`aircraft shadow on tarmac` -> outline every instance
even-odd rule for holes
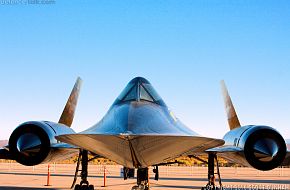
[[[229,178],[223,178],[223,182],[242,182],[261,183],[273,183],[278,184],[276,183],[285,184],[290,184],[290,179],[288,180],[283,180],[279,179],[275,180],[261,179],[249,179],[243,178],[245,179]],[[178,177],[160,177],[160,180],[171,180],[190,181],[207,181],[207,179],[205,178],[185,177],[182,178]],[[23,175],[27,175],[42,176],[46,176],[47,174],[26,173],[12,172],[0,172],[0,174],[4,174]],[[71,174],[53,174],[50,176],[69,177],[74,176]],[[103,176],[91,175],[88,177],[99,178],[103,178]],[[112,178],[116,179],[117,178],[122,178],[119,176],[107,176],[107,178]],[[153,176],[149,179],[153,180]]]
[[[283,180],[277,179],[279,180],[273,180],[257,179],[243,179],[231,178],[233,179],[227,178],[223,178],[223,182],[237,182],[254,183],[265,183],[282,184],[290,184],[290,180]],[[163,180],[175,180],[196,181],[205,181],[206,183],[207,179],[205,178],[193,178],[195,177],[189,178],[181,178],[169,177],[166,177],[162,178],[159,179]]]
[[[163,177],[162,179],[161,177],[159,183],[151,182],[152,186],[152,189],[166,188],[167,189],[177,189],[175,188],[184,189],[200,189],[200,186],[171,185],[163,184],[162,185],[162,180],[166,180],[187,181],[202,181],[206,182],[207,180],[206,178],[202,178],[188,177],[184,178],[172,177]],[[290,179],[288,180],[281,180],[259,179],[247,179],[227,178],[223,178],[223,182],[227,182],[246,183],[269,184],[290,184]],[[3,190],[34,190],[39,189],[39,187],[18,187],[0,186],[0,189]],[[45,176],[48,174],[38,174],[32,173],[34,174],[26,173],[20,173],[14,172],[16,173],[6,172],[0,172],[0,174],[4,174],[23,175]],[[70,189],[68,188],[54,188],[50,187],[52,188],[40,188],[43,190],[59,190]],[[52,174],[52,176],[66,177],[70,177],[73,175],[69,174]],[[125,184],[121,184],[107,185],[107,187],[117,186],[128,185],[128,183],[123,183]],[[103,176],[90,175],[90,177],[99,178],[103,178]],[[107,178],[120,178],[120,176],[107,176]],[[251,188],[243,188],[243,190],[251,190]],[[228,189],[235,189],[233,188],[224,188],[225,190]],[[153,180],[153,177],[149,179]],[[255,189],[258,190],[260,189]]]
[[[236,182],[255,183],[262,183],[275,184],[290,184],[290,179],[288,180],[282,179],[284,180],[279,179],[275,180],[267,179],[249,179],[243,178],[245,179],[231,178],[223,178],[223,182]],[[205,178],[187,177],[179,178],[181,177],[161,177],[160,180],[168,180],[187,181],[205,181],[206,183],[207,179]],[[46,176],[47,174],[26,173],[10,172],[0,172],[0,174],[4,174],[23,175],[27,175],[42,176]],[[74,176],[71,174],[53,174],[50,176],[69,177]],[[119,176],[107,176],[107,178],[115,178],[113,179],[122,178]],[[97,178],[103,178],[103,176],[91,175],[90,176],[90,177]],[[150,179],[153,180],[152,176]]]
[[[196,186],[185,186],[179,187],[181,186],[165,185],[159,185],[152,188],[153,189],[163,188],[174,189],[178,188],[181,189],[179,188],[186,189],[200,189],[200,187]],[[0,186],[1,190],[37,190],[35,189],[39,190],[40,188],[34,187],[36,188],[26,187],[16,187]],[[42,188],[40,189],[43,190],[63,190],[66,188],[57,189],[59,188]],[[233,188],[224,188],[224,190],[233,190]],[[252,190],[252,188],[243,188],[243,190]],[[263,190],[263,188],[259,189],[255,189],[258,190]],[[67,188],[68,190],[70,189],[68,188]]]

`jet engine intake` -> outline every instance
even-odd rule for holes
[[[286,155],[286,144],[284,138],[280,134],[280,133],[273,128],[266,126],[261,126],[249,125],[230,131],[225,137],[226,140],[232,139],[226,144],[232,144],[241,148],[244,150],[243,155],[241,155],[241,162],[246,163],[255,168],[259,170],[271,170],[281,165]],[[231,140],[235,139],[235,141]]]
[[[11,135],[9,141],[9,150],[13,158],[19,163],[27,166],[31,166],[39,164],[53,161],[56,159],[62,157],[57,154],[61,151],[52,149],[52,145],[53,145],[58,143],[54,136],[66,133],[64,134],[76,133],[71,129],[64,125],[51,122],[43,121],[32,121],[28,122],[22,124],[15,129]]]
[[[259,170],[271,170],[281,165],[285,158],[286,152],[286,146],[285,141],[281,135],[274,129],[270,127],[266,126],[256,126],[243,133],[241,137],[239,146],[242,146],[244,149],[244,154],[245,158],[250,165],[255,168]]]

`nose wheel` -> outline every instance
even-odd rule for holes
[[[137,185],[132,187],[132,189],[130,190],[149,190],[149,181],[148,172],[148,168],[139,168],[137,171]]]

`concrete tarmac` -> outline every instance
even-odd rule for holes
[[[48,165],[40,165],[33,167],[27,167],[12,163],[0,163],[0,189],[6,190],[18,190],[22,189],[27,190],[44,189],[65,190],[69,190],[72,182],[75,169],[75,165],[71,164],[50,164],[50,171],[51,175],[49,181],[49,186],[47,186],[47,181]],[[251,168],[223,168],[222,166],[221,170],[223,185],[226,189],[245,190],[286,190],[290,189],[290,168],[278,168],[274,170],[266,172],[258,171]],[[159,168],[160,172],[160,180],[155,182],[151,167],[150,172],[150,185],[152,190],[174,190],[201,189],[207,182],[207,167],[188,167],[164,166]],[[90,183],[94,185],[96,190],[131,190],[131,187],[135,185],[137,179],[128,179],[125,182],[121,176],[121,166],[113,166],[89,165],[89,172],[90,176],[89,179]],[[104,168],[106,172],[106,176],[105,187],[104,187]]]

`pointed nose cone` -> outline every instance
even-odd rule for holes
[[[253,149],[255,155],[259,160],[263,162],[267,162],[272,161],[275,156],[277,155],[279,147],[278,146],[276,142],[272,139],[266,138],[268,139],[260,139],[254,144]]]
[[[26,133],[28,134],[24,134],[21,136],[20,137],[17,142],[17,148],[20,153],[27,156],[32,156],[40,152],[41,142],[40,138],[35,134],[31,133]]]

